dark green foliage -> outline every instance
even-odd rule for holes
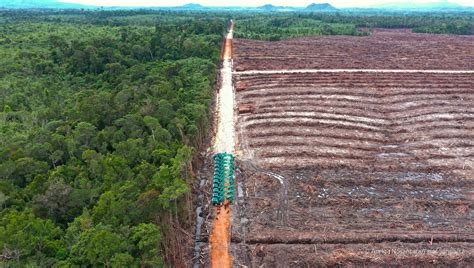
[[[378,28],[410,28],[417,32],[435,33],[458,34],[466,34],[464,35],[474,34],[474,14],[471,12],[461,13],[463,12],[447,12],[439,13],[413,12],[399,13],[395,12],[391,13],[387,12],[368,12],[366,13],[344,13],[322,14],[315,13],[307,15],[308,17],[328,23],[349,23],[353,24],[357,27]]]
[[[43,266],[49,266],[54,263],[56,258],[60,258],[64,257],[64,243],[61,239],[62,231],[59,227],[55,226],[54,222],[48,219],[44,220],[36,217],[28,208],[21,212],[15,210],[7,209],[0,212],[0,246],[2,249],[2,258],[13,262],[23,260]]]
[[[193,147],[199,146],[208,130],[209,109],[220,50],[220,41],[226,25],[224,18],[204,19],[183,14],[153,13],[153,21],[143,20],[138,14],[131,24],[135,11],[124,12],[125,16],[116,12],[76,12],[2,11],[7,23],[1,25],[0,42],[0,251],[0,266],[52,266],[117,267],[162,266],[169,250],[162,238],[173,228],[168,223],[189,226],[188,215],[184,213],[190,198],[182,198],[190,194],[190,169]]]
[[[474,34],[474,22],[472,13],[441,13],[435,14],[408,12],[407,14],[399,13],[377,12],[372,11],[367,13],[353,12],[328,12],[306,13],[273,13],[269,14],[261,13],[240,14],[235,16],[238,23],[236,25],[236,37],[242,38],[266,40],[273,41],[297,37],[312,35],[357,35],[355,36],[367,35],[367,33],[356,29],[361,28],[411,28],[414,32],[435,33],[462,34]]]
[[[436,23],[429,25],[418,26],[413,28],[413,32],[429,33],[433,33],[438,34],[447,33],[463,35],[470,35],[474,34],[474,23],[467,20],[459,20],[449,23]]]
[[[330,23],[315,19],[310,16],[298,14],[291,14],[266,16],[261,14],[255,14],[254,16],[238,19],[239,23],[236,24],[236,37],[240,38],[265,40],[270,41],[274,41],[302,36],[321,35],[365,35],[366,33],[357,31],[357,29],[355,25],[351,23]]]

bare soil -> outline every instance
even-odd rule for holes
[[[365,37],[345,36],[328,36],[306,37],[274,42],[239,39],[234,39],[234,59],[236,71],[251,70],[306,69],[316,68],[321,69],[338,69],[342,68],[361,69],[429,69],[472,70],[474,66],[474,36],[440,35],[413,33],[407,29],[374,29],[370,35]]]
[[[236,180],[239,186],[232,218],[232,251],[234,266],[269,267],[363,266],[399,265],[468,266],[474,262],[473,192],[474,186],[474,74],[388,73],[329,73],[256,74],[235,74],[237,104],[252,103],[252,111],[239,114],[236,129],[239,142],[239,159]],[[473,37],[417,34],[396,30],[383,30],[363,41],[361,37],[330,37],[304,38],[275,43],[241,40],[233,44],[239,58],[238,66],[244,69],[279,69],[317,67],[352,68],[375,67],[384,68],[473,69],[473,47],[466,44]],[[346,52],[345,60],[316,56],[336,54]],[[443,47],[464,48],[456,52],[441,52]],[[374,55],[357,63],[362,51]],[[431,57],[434,61],[424,61],[414,57],[416,49],[419,56]]]
[[[235,78],[249,85],[246,89],[237,93],[237,103],[254,103],[254,112],[239,115],[239,127],[244,137],[240,146],[244,151],[244,155],[255,155],[255,160],[262,168],[283,170],[298,168],[348,168],[353,170],[374,171],[436,172],[449,171],[464,177],[473,177],[474,157],[474,74],[426,74],[318,73],[306,74],[240,75]]]

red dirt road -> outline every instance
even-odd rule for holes
[[[220,206],[216,207],[214,217],[212,229],[210,236],[210,259],[211,267],[222,268],[232,267],[232,258],[230,254],[230,232],[231,228],[230,211],[230,207],[225,199],[225,206]],[[231,20],[230,30],[225,40],[223,55],[223,60],[229,62],[232,58],[232,44],[233,30],[234,24]],[[226,83],[222,83],[223,87],[220,91],[220,101],[225,104],[221,98],[223,97],[224,91],[229,90],[226,93],[232,94],[230,71],[231,73],[230,64],[223,64],[224,68],[228,68],[228,88],[223,88]],[[226,139],[230,139],[228,135],[224,135],[216,138],[216,144],[215,148],[221,148],[227,146],[217,146],[228,144]],[[225,125],[218,124],[218,135],[224,132]],[[218,120],[224,120],[223,118],[224,111],[219,111],[219,116]],[[231,107],[219,107],[222,108],[231,109],[230,117],[232,120],[232,105],[228,105]],[[228,150],[227,152],[233,152],[233,148]],[[233,137],[233,133],[230,133],[230,136]],[[222,79],[225,79],[224,75]]]
[[[230,208],[228,207],[220,206],[215,208],[215,215],[213,223],[213,228],[212,232],[210,236],[211,252],[211,267],[232,267],[232,259],[229,253],[230,253]]]

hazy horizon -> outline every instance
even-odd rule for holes
[[[223,2],[224,1],[202,0],[117,0],[113,1],[107,0],[58,0],[59,2],[91,5],[100,6],[179,6],[192,3],[207,6],[232,6],[255,7],[267,4],[272,4],[278,6],[286,6],[303,7],[313,3],[329,3],[334,6],[339,8],[352,7],[369,7],[378,5],[395,3],[400,4],[423,4],[447,2],[447,3],[458,4],[466,6],[474,6],[473,1],[467,0],[438,1],[434,0],[357,0],[359,1],[347,0],[319,1],[315,0],[296,0],[292,1],[282,0],[230,0]]]

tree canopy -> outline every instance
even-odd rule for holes
[[[155,12],[144,17],[134,12],[24,11],[1,11],[5,22],[0,25],[0,178],[0,264],[15,265],[52,266],[159,267],[176,252],[166,246],[175,226],[190,226],[188,211],[190,190],[190,171],[193,152],[201,143],[209,127],[209,111],[220,53],[220,43],[226,28],[226,19]]]

